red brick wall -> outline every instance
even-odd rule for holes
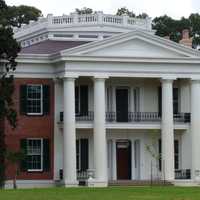
[[[45,138],[49,139],[50,143],[51,166],[49,172],[20,172],[18,179],[53,179],[53,143],[54,121],[54,83],[52,79],[15,79],[15,91],[13,96],[16,110],[18,114],[17,128],[14,131],[6,122],[6,139],[7,149],[19,151],[20,147],[20,140],[27,138]],[[51,101],[50,111],[49,115],[39,116],[32,116],[20,115],[19,111],[20,109],[20,85],[25,85],[27,84],[42,84],[49,85],[51,89],[50,90],[50,103]],[[7,179],[11,179],[13,175],[14,168],[10,165],[7,166],[6,175]]]

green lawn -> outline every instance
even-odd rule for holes
[[[29,189],[7,190],[0,190],[0,200],[89,200],[87,199],[94,200],[130,200],[128,199],[135,200],[200,200],[200,188],[196,187],[190,188],[192,187],[183,188],[185,187],[168,187],[166,186],[162,187],[158,187],[119,187],[97,188],[74,188],[76,189],[68,188],[59,188],[37,189]]]

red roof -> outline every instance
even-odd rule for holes
[[[72,48],[78,46],[88,43],[88,41],[59,41],[47,40],[36,44],[34,44],[30,46],[22,48],[20,53],[25,54],[53,54],[63,50]]]

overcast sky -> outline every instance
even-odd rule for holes
[[[102,11],[108,14],[115,14],[117,9],[124,6],[138,14],[142,12],[146,12],[151,18],[165,14],[177,19],[183,16],[188,17],[190,13],[195,12],[200,12],[200,0],[6,0],[7,5],[21,5],[21,4],[34,6],[40,9],[45,17],[49,13],[56,15],[68,14],[73,11],[77,8],[87,7],[91,8],[96,11]]]

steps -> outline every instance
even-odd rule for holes
[[[148,186],[153,185],[160,186],[164,186],[164,185],[168,186],[172,185],[170,186],[174,185],[170,182],[165,181],[161,180],[152,180],[154,181],[148,180],[118,180],[116,181],[109,181],[108,185],[111,186]]]

